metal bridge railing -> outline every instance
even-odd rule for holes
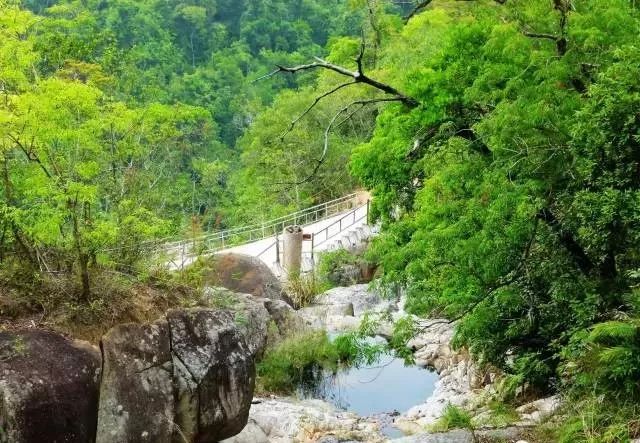
[[[355,209],[330,225],[321,230],[313,234],[314,240],[314,249],[331,239],[344,232],[344,230],[349,228],[364,220],[368,219],[370,202],[368,200],[367,203]],[[365,209],[364,214],[358,215],[358,211],[364,208]],[[331,232],[333,228],[334,233]]]
[[[345,231],[363,221],[368,220],[370,205],[369,200],[365,204],[358,206],[330,224],[310,234],[310,239],[309,250],[302,250],[303,258],[303,262],[311,263],[302,271],[311,271],[315,266],[315,259],[317,254],[326,243],[342,234],[343,236]],[[261,258],[271,251],[275,248],[276,265],[282,262],[281,252],[283,251],[282,240],[277,232],[274,240],[255,257]]]
[[[213,254],[230,248],[244,245],[272,237],[278,237],[285,227],[292,225],[306,225],[322,221],[353,208],[358,205],[360,194],[354,193],[337,199],[261,223],[247,226],[220,231],[185,240],[166,241],[157,245],[154,249],[175,267],[182,267],[191,262],[198,256]],[[263,255],[274,247],[279,248],[277,240],[257,256],[259,257]]]

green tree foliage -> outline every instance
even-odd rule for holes
[[[2,164],[2,195],[0,199],[0,260],[17,261],[35,270],[58,274],[76,271],[82,284],[81,299],[89,299],[91,267],[106,267],[129,273],[142,258],[148,258],[147,241],[155,238],[224,227],[244,216],[234,214],[230,196],[248,196],[247,190],[229,195],[230,174],[240,165],[235,141],[280,89],[310,81],[310,76],[255,83],[251,80],[269,71],[275,63],[296,63],[313,54],[319,54],[340,23],[339,2],[328,5],[315,1],[240,2],[216,1],[160,2],[156,0],[103,2],[7,0],[0,2],[0,149]],[[335,179],[324,192],[310,197],[311,184],[297,200],[297,207],[350,188],[352,181]],[[349,175],[345,165],[349,153],[341,152],[339,176]],[[291,169],[282,168],[282,178],[301,172],[297,163]],[[265,138],[257,138],[248,144],[258,149]]]
[[[375,190],[375,211],[387,228],[374,247],[374,256],[383,263],[387,283],[404,282],[408,289],[408,308],[419,314],[438,313],[459,320],[457,340],[483,359],[519,377],[518,381],[548,390],[549,378],[554,379],[563,349],[573,335],[621,311],[629,311],[630,272],[638,268],[638,151],[640,138],[638,97],[640,58],[637,45],[640,17],[632,2],[595,0],[580,2],[510,2],[500,6],[492,2],[458,5],[444,2],[415,17],[385,46],[379,75],[405,91],[422,104],[411,111],[400,105],[389,106],[378,118],[373,139],[356,150],[351,169],[365,185]]]
[[[413,10],[410,2],[378,0],[136,1],[0,0],[0,145],[2,181],[0,200],[0,260],[14,260],[42,271],[77,273],[88,299],[92,266],[126,271],[144,256],[145,240],[267,218],[341,195],[360,184],[375,192],[373,214],[385,228],[370,252],[384,269],[383,283],[407,287],[407,309],[418,315],[438,314],[458,322],[456,340],[483,361],[500,367],[510,376],[506,384],[550,391],[567,382],[577,390],[637,400],[637,288],[640,242],[640,13],[632,0],[434,1],[405,23],[401,16]],[[372,87],[329,70],[301,70],[295,75],[269,76],[275,65],[293,66],[313,60],[314,55],[353,70],[356,66],[388,89]],[[354,101],[388,98],[399,90],[406,99],[390,104],[369,102],[353,108]],[[405,339],[416,330],[405,320],[398,327]],[[583,427],[576,427],[567,438],[588,434]]]

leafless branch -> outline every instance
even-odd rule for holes
[[[329,91],[315,98],[312,104],[305,109],[306,110],[293,120],[292,120],[289,126],[283,133],[280,137],[281,141],[292,131],[297,123],[303,118],[321,101],[325,98],[342,89],[348,86],[355,84],[355,81],[350,82],[342,83]]]
[[[569,15],[573,7],[571,0],[554,0],[554,8],[560,14],[559,25],[559,33],[558,35],[546,33],[542,33],[523,31],[524,35],[531,38],[551,40],[555,42],[558,55],[561,57],[565,55],[568,49],[567,30]]]
[[[363,32],[363,34],[361,40],[360,49],[359,53],[356,59],[357,69],[358,67],[358,72],[360,73],[364,72],[363,63],[363,59],[365,54],[366,46],[365,37]]]
[[[394,96],[394,101],[400,101],[408,107],[413,108],[417,107],[420,103],[415,99],[406,95],[392,86],[374,79],[365,74],[362,68],[362,58],[363,52],[361,48],[361,52],[356,61],[358,65],[358,69],[353,71],[342,66],[331,63],[319,57],[315,57],[316,62],[291,67],[279,66],[272,72],[255,80],[257,81],[262,79],[269,78],[280,73],[286,73],[295,74],[302,71],[321,69],[328,70],[353,79],[352,84],[362,83],[368,85],[385,93]]]
[[[523,34],[528,37],[542,39],[547,39],[555,41],[557,41],[560,37],[557,36],[552,34],[540,33],[528,32],[524,31]]]
[[[346,121],[356,112],[369,105],[377,103],[390,102],[403,102],[403,97],[398,96],[396,97],[384,97],[369,99],[356,100],[351,102],[339,110],[332,118],[326,128],[324,134],[324,143],[322,152],[320,157],[315,160],[315,166],[309,175],[302,180],[297,182],[287,182],[273,183],[276,185],[300,185],[308,182],[315,176],[326,159],[329,148],[331,131],[334,127],[342,125]],[[353,106],[361,106],[357,110],[351,113],[337,124],[336,123],[342,115],[348,112]]]
[[[404,18],[405,22],[407,22],[412,18],[424,10],[428,6],[434,1],[432,0],[423,0],[416,4],[415,6]],[[494,2],[501,5],[505,4],[508,0],[494,0]],[[460,1],[475,1],[473,0],[457,0]]]
[[[419,3],[412,9],[410,13],[405,16],[405,21],[408,21],[407,22],[412,18],[419,13],[430,4],[431,4],[433,0],[424,0]]]
[[[19,138],[11,134],[8,134],[8,137],[13,141],[15,145],[19,147],[29,161],[37,164],[45,174],[48,178],[52,178],[52,175],[34,151],[32,142],[30,147],[28,148],[21,142]]]
[[[382,36],[380,28],[377,22],[376,12],[377,8],[376,6],[375,0],[367,0],[367,4],[369,20],[373,33],[374,37],[373,52],[373,60],[372,62],[374,67],[377,65],[378,53],[380,47],[382,43]],[[364,36],[363,34],[362,44],[362,48],[361,55],[365,54],[364,53]]]
[[[312,172],[307,177],[300,181],[292,183],[273,183],[279,185],[300,185],[309,181],[314,177],[324,162],[328,151],[330,134],[339,118],[356,105],[360,108],[351,113],[338,124],[341,125],[361,109],[369,104],[385,102],[400,102],[410,109],[418,107],[420,103],[414,98],[403,93],[393,86],[379,81],[365,74],[363,61],[366,49],[365,39],[363,34],[359,52],[355,60],[356,66],[355,71],[328,61],[318,57],[314,57],[315,62],[289,67],[280,65],[273,71],[257,79],[257,81],[271,77],[280,73],[288,73],[294,75],[299,72],[323,69],[334,72],[344,77],[349,77],[350,81],[340,84],[329,91],[318,96],[308,108],[300,115],[294,119],[282,135],[281,140],[294,129],[295,125],[315,107],[320,101],[342,89],[359,83],[367,85],[388,95],[385,97],[357,100],[348,104],[335,114],[326,128],[324,135],[324,147],[321,155],[316,161]]]

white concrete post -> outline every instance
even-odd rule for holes
[[[302,256],[303,231],[300,226],[289,226],[284,229],[283,234],[283,267],[287,274],[299,274],[301,270]]]

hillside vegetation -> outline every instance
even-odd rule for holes
[[[5,284],[52,275],[72,275],[80,285],[72,297],[85,305],[96,297],[91,275],[105,271],[139,275],[147,272],[145,241],[197,233],[269,218],[338,196],[360,186],[373,191],[373,217],[384,229],[368,254],[383,267],[382,285],[406,288],[408,311],[419,316],[443,316],[457,322],[456,345],[467,347],[481,363],[499,368],[507,375],[500,394],[507,402],[560,392],[567,400],[562,425],[551,431],[555,442],[625,442],[640,437],[640,99],[640,7],[635,0],[505,0],[398,2],[379,0],[132,1],[0,1],[0,258]],[[393,342],[400,347],[414,331],[404,323]]]
[[[373,103],[354,116],[353,124],[376,115],[372,136],[353,151],[350,164],[352,175],[374,193],[374,213],[385,229],[369,254],[384,267],[383,282],[392,287],[400,285],[406,288],[410,313],[426,316],[444,316],[458,323],[456,343],[469,349],[480,362],[500,368],[507,375],[501,395],[508,400],[561,392],[569,396],[566,426],[552,438],[559,441],[626,441],[640,436],[637,420],[640,395],[639,311],[640,223],[640,14],[634,1],[509,1],[433,2],[405,24],[396,17],[379,14],[378,46],[371,35],[361,53],[359,37],[345,38],[334,44],[328,60],[376,80],[395,91],[362,82],[331,95],[332,113],[321,123],[326,127],[336,111],[348,106],[358,113],[358,100],[387,97],[397,104]],[[311,97],[316,97],[349,79],[329,66],[316,66],[322,73]],[[330,147],[340,151],[340,131],[336,133]],[[304,90],[296,96],[312,103]],[[273,110],[287,109],[277,100]]]

